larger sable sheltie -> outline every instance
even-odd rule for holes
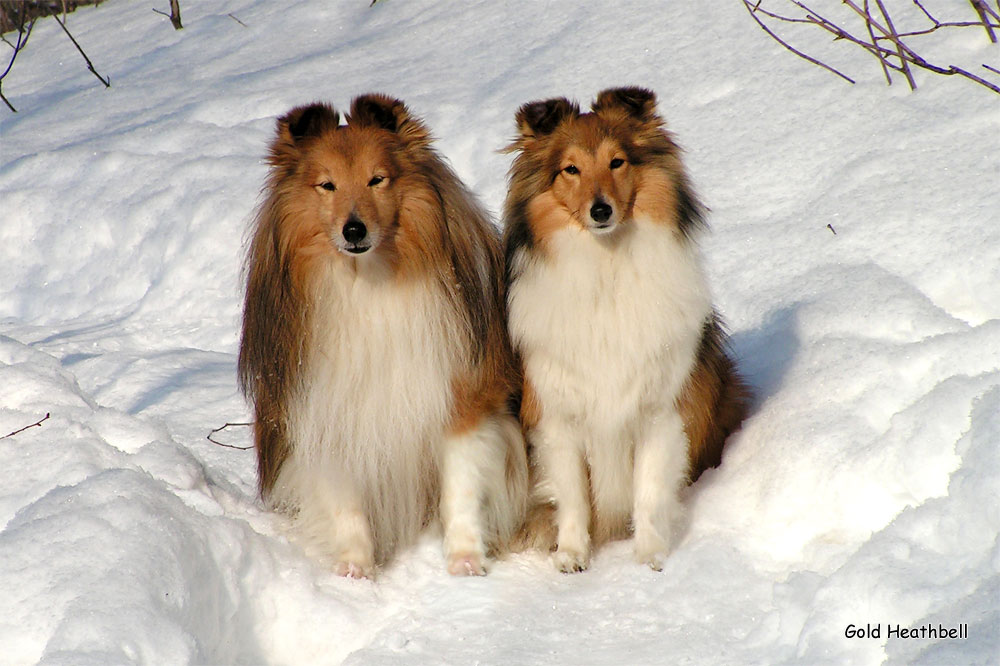
[[[749,393],[724,349],[725,336],[713,308],[693,237],[701,226],[701,209],[688,184],[676,146],[656,112],[655,94],[636,87],[600,92],[589,114],[563,97],[524,105],[516,114],[519,135],[508,150],[516,152],[505,212],[509,329],[524,370],[521,416],[531,449],[531,462],[541,503],[554,507],[557,548],[554,561],[563,572],[586,569],[593,544],[633,532],[637,560],[659,570],[671,544],[672,525],[680,512],[679,490],[707,467],[718,465],[725,437],[739,426],[747,411]],[[529,523],[529,541],[544,532],[553,512],[535,509]]]
[[[527,499],[527,461],[520,429],[506,406],[517,375],[505,327],[500,238],[469,192],[431,147],[427,129],[400,101],[377,94],[355,98],[343,126],[336,110],[322,103],[293,109],[279,120],[269,156],[270,176],[250,243],[239,367],[240,384],[254,406],[260,492],[271,506],[292,513],[297,534],[308,550],[325,558],[342,575],[367,576],[436,517],[441,519],[448,570],[457,574],[484,574],[488,549],[503,544],[522,521]]]

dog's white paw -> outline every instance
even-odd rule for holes
[[[447,569],[449,574],[457,576],[483,576],[487,574],[486,559],[482,554],[474,552],[460,552],[449,554],[447,558]]]
[[[639,564],[643,564],[648,566],[655,571],[662,571],[668,554],[664,549],[658,551],[636,552],[636,559]]]
[[[356,579],[369,579],[373,578],[375,573],[374,566],[370,563],[363,563],[351,561],[338,561],[334,566],[334,570],[337,575],[344,577]]]
[[[590,559],[589,552],[565,548],[559,548],[553,555],[553,562],[560,571],[564,573],[575,573],[584,571],[589,567]]]

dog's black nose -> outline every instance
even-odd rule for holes
[[[598,199],[592,206],[590,210],[590,216],[595,222],[600,223],[606,222],[611,216],[613,211],[612,207],[608,204]]]
[[[364,239],[367,235],[367,229],[364,223],[354,217],[347,221],[342,230],[342,234],[345,240],[349,243],[355,244]]]

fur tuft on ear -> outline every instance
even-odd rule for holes
[[[522,138],[539,138],[552,132],[562,122],[569,117],[575,117],[579,115],[579,106],[565,98],[560,97],[542,101],[529,102],[519,108],[514,119]]]
[[[310,105],[296,107],[278,119],[277,130],[279,138],[287,138],[292,143],[296,143],[305,138],[318,136],[324,132],[338,127],[340,118],[339,114],[333,107],[326,103],[314,103]]]
[[[348,118],[349,124],[357,126],[367,126],[380,128],[394,133],[409,144],[429,145],[431,139],[429,132],[420,120],[413,116],[401,100],[382,94],[375,93],[358,96],[352,102]]]
[[[645,121],[653,120],[656,116],[656,96],[651,90],[639,87],[623,87],[619,88],[607,89],[599,93],[596,100],[591,107],[594,112],[599,112],[610,109],[619,109],[625,112],[630,116]]]

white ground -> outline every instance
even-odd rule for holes
[[[853,87],[789,54],[760,31],[739,2],[608,1],[597,3],[382,1],[182,2],[185,29],[176,32],[145,3],[110,2],[70,15],[69,26],[112,87],[105,91],[53,20],[40,21],[2,89],[21,112],[0,117],[0,435],[52,414],[43,424],[0,442],[0,660],[4,663],[568,664],[755,663],[997,663],[1000,653],[1000,97],[964,81],[918,74],[919,91],[886,87],[873,60],[795,25],[784,32],[858,77]],[[600,88],[624,84],[651,86],[686,152],[690,173],[711,210],[712,233],[703,242],[717,303],[729,320],[736,351],[759,396],[753,415],[722,461],[687,494],[688,530],[661,574],[633,564],[626,542],[602,550],[588,574],[560,576],[539,553],[512,557],[483,579],[450,579],[433,535],[401,555],[375,582],[340,579],[306,561],[255,499],[253,452],[220,447],[204,439],[210,428],[249,417],[234,381],[243,237],[266,172],[261,160],[277,114],[315,98],[343,105],[355,94],[378,89],[401,97],[436,130],[439,148],[494,212],[501,206],[509,157],[494,152],[512,136],[514,109],[525,101],[559,94],[589,101]],[[930,43],[951,58],[1000,66],[1000,51],[979,31],[955,31]],[[966,640],[889,639],[889,627],[968,624]],[[881,638],[846,638],[847,625],[881,625]],[[249,432],[241,427],[224,433],[230,444],[247,445]]]

